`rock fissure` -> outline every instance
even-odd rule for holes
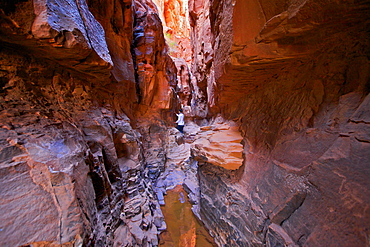
[[[370,107],[369,84],[370,69],[368,29],[369,1],[279,1],[253,0],[249,1],[139,0],[112,1],[80,0],[18,0],[11,3],[0,0],[0,211],[0,245],[5,246],[225,246],[362,246],[368,243],[370,215],[369,180],[369,111]],[[172,126],[180,107],[186,116],[185,135],[181,134]],[[211,237],[200,227],[193,215],[201,220]]]

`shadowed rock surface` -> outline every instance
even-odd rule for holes
[[[167,229],[160,205],[164,205],[166,191],[181,184],[187,193],[194,213],[205,225],[218,246],[368,246],[370,237],[370,166],[370,125],[369,1],[284,1],[250,0],[188,1],[156,1],[157,6],[150,0],[118,1],[76,0],[1,0],[0,8],[0,246],[159,246],[159,234]],[[185,136],[173,128],[174,114],[181,106],[186,116]],[[194,239],[194,228],[190,229],[188,237]],[[195,241],[183,240],[192,247]]]
[[[245,161],[242,167],[234,174],[225,172],[222,176],[215,165],[204,162],[200,167],[200,186],[201,194],[200,215],[220,246],[281,246],[285,245],[314,246],[357,246],[366,245],[369,237],[368,231],[370,212],[368,207],[370,199],[366,192],[369,188],[369,160],[370,148],[368,140],[369,125],[364,119],[357,121],[353,120],[360,114],[364,118],[368,110],[369,84],[369,43],[368,32],[369,1],[232,1],[206,1],[201,5],[196,1],[189,1],[192,7],[193,36],[199,36],[193,44],[200,57],[194,61],[193,74],[206,79],[208,101],[212,112],[220,112],[226,119],[232,119],[238,123],[244,140]],[[207,54],[213,54],[208,70],[199,70],[207,58]],[[208,53],[207,42],[213,49]],[[199,35],[208,31],[212,35]],[[204,10],[201,6],[211,6]],[[212,99],[217,99],[214,105]]]
[[[153,169],[149,164],[161,163],[163,157],[156,161],[150,157],[150,150],[144,151],[151,138],[156,138],[162,134],[150,135],[153,131],[146,126],[162,120],[162,109],[169,109],[175,102],[171,93],[171,80],[175,78],[175,68],[166,53],[161,24],[151,2],[123,2],[109,1],[102,5],[97,1],[19,1],[11,3],[2,1],[0,44],[1,90],[1,200],[0,205],[1,211],[0,242],[2,246],[19,246],[23,245],[44,246],[156,246],[158,242],[159,227],[163,229],[164,219],[151,186],[151,173]],[[144,126],[140,126],[140,117],[145,115],[148,109],[151,113]],[[134,49],[143,50],[146,55],[140,56]],[[135,51],[135,55],[131,54],[131,48]],[[164,153],[163,147],[158,153]]]

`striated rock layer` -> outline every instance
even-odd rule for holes
[[[158,234],[165,229],[164,219],[152,187],[152,182],[164,166],[165,145],[160,142],[166,136],[166,122],[173,120],[168,112],[176,103],[172,87],[176,82],[176,68],[167,53],[160,20],[151,1],[95,1],[41,0],[29,1],[0,1],[0,83],[0,170],[1,181],[0,192],[0,246],[158,246]]]
[[[369,135],[370,77],[368,26],[369,1],[278,1],[252,0],[188,1],[193,55],[191,71],[186,66],[189,60],[186,41],[179,52],[174,52],[172,44],[166,45],[158,9],[150,0],[99,1],[93,0],[17,0],[12,2],[0,1],[0,207],[0,246],[158,246],[158,234],[167,228],[160,208],[165,190],[178,184],[182,184],[187,191],[195,213],[205,224],[219,246],[364,246],[368,244],[370,215],[369,178],[370,139]],[[185,126],[185,138],[166,125],[173,122],[173,110],[186,105],[186,113],[201,120],[203,127]],[[167,26],[173,30],[178,27],[174,22],[188,16],[182,1],[167,1],[166,11],[162,11]],[[171,60],[167,52],[186,57]],[[181,23],[186,27],[181,35],[187,36],[187,23]]]
[[[225,118],[237,121],[244,140],[245,159],[242,167],[234,172],[225,170],[221,173],[219,167],[206,160],[200,163],[199,173],[201,194],[200,201],[200,216],[220,246],[366,246],[369,238],[370,206],[369,160],[370,154],[368,113],[369,109],[369,79],[370,75],[368,26],[369,20],[369,1],[234,1],[190,1],[192,21],[192,34],[196,59],[192,70],[198,81],[211,108],[210,114],[221,113]]]
[[[200,128],[201,132],[196,135],[196,139],[192,144],[192,156],[198,161],[204,163],[210,163],[213,165],[221,167],[228,170],[236,170],[242,166],[243,162],[242,158],[243,154],[242,136],[235,125],[230,123],[226,123],[222,124],[218,124],[213,126],[205,126]]]

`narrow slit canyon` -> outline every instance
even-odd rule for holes
[[[47,247],[68,246],[127,247],[152,246],[175,247],[247,247],[252,246],[363,247],[370,245],[370,0],[10,0],[0,0],[0,247]],[[184,133],[178,130],[179,112],[183,112],[185,119]]]

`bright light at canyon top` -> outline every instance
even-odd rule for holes
[[[169,48],[169,53],[172,57],[177,58],[183,58],[190,66],[191,58],[190,29],[189,18],[188,4],[188,0],[153,0],[158,9],[159,15],[162,22],[164,35]]]

